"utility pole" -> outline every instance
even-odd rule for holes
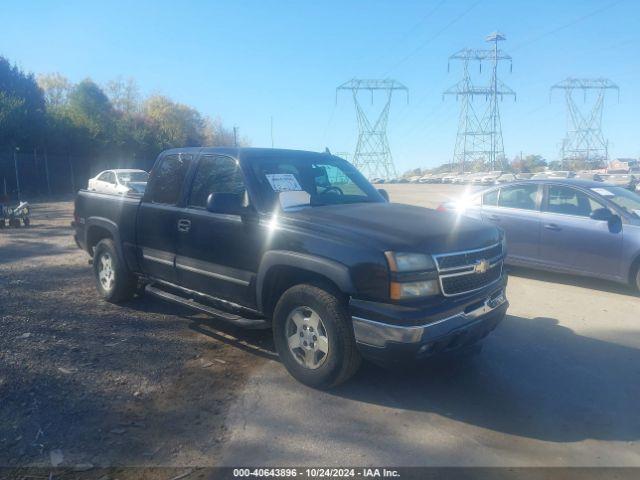
[[[602,130],[602,122],[604,102],[607,90],[615,90],[619,94],[619,87],[609,79],[603,78],[590,79],[586,78],[567,78],[551,87],[551,93],[555,90],[564,90],[567,113],[567,132],[562,142],[560,155],[563,169],[566,161],[581,160],[585,162],[592,168],[596,168],[608,162],[608,140],[604,138]],[[581,92],[585,103],[589,92],[595,92],[595,100],[589,112],[585,107],[581,108],[576,102],[574,95],[576,91]]]
[[[462,172],[475,163],[489,163],[492,170],[503,167],[504,149],[498,100],[506,95],[516,97],[515,92],[498,78],[498,70],[499,62],[504,61],[512,62],[512,57],[498,48],[498,43],[507,39],[501,32],[495,32],[485,37],[487,42],[493,43],[493,49],[462,49],[449,57],[449,64],[452,60],[461,61],[463,65],[463,79],[442,93],[445,95],[455,95],[456,99],[461,98],[461,103],[458,129],[452,164],[458,165],[458,169]],[[478,62],[481,73],[483,61],[490,61],[492,68],[491,78],[488,86],[475,86],[468,68],[471,62]],[[476,96],[484,97],[489,103],[484,111],[476,107],[473,102]]]
[[[72,162],[70,154],[67,155],[67,156],[69,168],[70,170],[70,177],[72,189],[72,193],[76,193],[76,189],[75,176],[73,166],[73,162]]]
[[[51,190],[50,177],[48,159],[48,154],[46,148],[45,148],[44,152],[45,170],[47,186],[48,195],[51,196]]]
[[[18,156],[17,154],[20,149],[18,148],[20,147],[15,147],[14,154],[14,166],[15,170],[16,182],[17,193],[18,203],[21,201],[21,197],[20,184],[19,175]]]
[[[237,147],[238,147],[238,138],[237,140],[238,127],[236,126],[233,127],[234,141],[234,146]]]
[[[402,91],[406,94],[408,103],[408,88],[396,80],[386,79],[382,80],[374,79],[358,79],[354,78],[337,87],[336,92],[336,102],[339,91],[346,90],[351,92],[356,112],[359,134],[353,160],[354,166],[361,170],[363,174],[369,178],[380,178],[387,179],[396,177],[397,173],[391,153],[386,132],[392,95],[393,91]],[[374,99],[374,92],[381,92],[386,96],[386,101],[376,120],[372,123],[366,114],[361,104],[359,94],[362,90],[370,93],[372,104]]]

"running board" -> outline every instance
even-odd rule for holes
[[[149,284],[145,286],[145,292],[149,294],[173,303],[179,304],[187,307],[213,316],[229,322],[240,327],[250,329],[265,329],[270,328],[269,324],[263,319],[250,319],[200,303],[190,298],[186,298],[166,291]]]

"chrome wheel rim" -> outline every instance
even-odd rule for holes
[[[110,291],[113,287],[115,282],[115,272],[113,268],[113,261],[111,256],[107,251],[100,256],[98,266],[98,278],[101,285],[106,291]]]
[[[289,350],[298,363],[306,368],[314,370],[322,366],[328,357],[329,351],[329,342],[326,329],[320,316],[312,309],[306,306],[302,306],[294,309],[287,317],[285,332]]]

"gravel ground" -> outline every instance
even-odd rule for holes
[[[98,299],[87,255],[75,246],[70,225],[73,207],[69,201],[34,205],[31,228],[5,229],[0,234],[0,466],[171,466],[215,466],[221,444],[228,435],[223,422],[228,409],[253,368],[263,362],[263,357],[273,356],[268,333],[239,331],[214,320],[152,298],[137,298],[120,307]]]

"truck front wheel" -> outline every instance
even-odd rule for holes
[[[95,246],[94,253],[93,266],[97,284],[97,288],[101,296],[109,302],[118,303],[132,298],[135,293],[137,280],[135,276],[130,273],[117,254],[114,243],[111,239],[103,239]]]
[[[346,381],[356,372],[361,362],[361,358],[357,349],[352,328],[345,301],[328,288],[307,284],[300,284],[287,289],[279,300],[274,311],[273,322],[274,342],[281,360],[291,375],[300,382],[315,388],[330,388]]]

